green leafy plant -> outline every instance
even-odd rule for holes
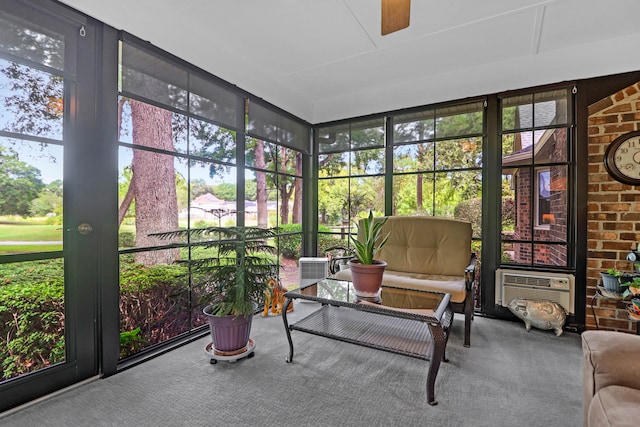
[[[375,220],[372,212],[370,209],[368,217],[361,220],[357,225],[358,231],[358,238],[350,235],[354,248],[354,255],[361,264],[370,265],[374,263],[374,255],[386,244],[389,234],[381,237],[382,228],[388,219],[386,218]]]
[[[621,277],[623,273],[622,272],[622,271],[615,269],[611,268],[613,269],[609,269],[605,272],[608,274],[617,277]]]
[[[64,321],[64,289],[62,260],[52,260],[5,264],[0,267],[0,366],[2,370],[1,378],[7,379],[58,363],[65,359]]]
[[[145,339],[140,335],[141,331],[140,326],[132,330],[120,332],[120,358],[126,357],[137,352],[147,343]]]
[[[201,304],[212,304],[210,314],[219,316],[228,315],[249,315],[255,311],[255,304],[262,302],[269,279],[277,276],[280,268],[275,247],[269,244],[269,240],[276,237],[275,229],[254,227],[234,226],[236,227],[213,227],[157,233],[153,235],[165,239],[189,236],[193,246],[205,249],[201,258],[177,261],[180,263],[187,264],[192,274],[193,285],[199,295]]]
[[[634,275],[631,280],[620,284],[623,286],[627,287],[621,296],[625,299],[632,295],[640,295],[640,277]],[[640,267],[640,264],[635,264],[634,262],[634,267]]]

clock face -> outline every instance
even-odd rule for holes
[[[613,141],[607,149],[605,155],[605,166],[609,174],[615,179],[623,183],[631,185],[640,185],[640,131],[628,133],[617,138]]]

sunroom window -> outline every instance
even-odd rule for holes
[[[569,241],[570,179],[571,164],[570,157],[572,116],[571,112],[572,100],[570,87],[543,92],[500,98],[501,116],[502,171],[502,195],[501,224],[502,263],[519,265],[569,267],[571,258]]]

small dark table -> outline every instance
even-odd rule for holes
[[[296,330],[346,342],[430,361],[426,384],[428,404],[437,405],[434,396],[434,385],[441,361],[447,362],[445,351],[453,316],[450,300],[450,294],[382,286],[380,297],[381,303],[358,301],[351,282],[332,279],[324,279],[318,282],[285,293],[286,300],[282,311],[282,315],[290,349],[286,362],[292,362],[294,349],[290,331]],[[293,299],[309,300],[318,303],[317,310],[293,324],[289,324],[287,318],[287,308]]]

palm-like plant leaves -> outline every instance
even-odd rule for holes
[[[192,286],[200,296],[200,304],[212,304],[211,315],[249,315],[255,310],[254,304],[263,300],[268,280],[278,275],[280,265],[276,255],[276,248],[267,242],[276,236],[275,229],[264,229],[256,227],[237,227],[211,227],[187,230],[180,230],[153,234],[153,236],[169,240],[186,237],[192,249],[197,248],[209,249],[216,252],[210,256],[194,259],[178,261],[187,264],[191,273]]]
[[[374,218],[372,211],[369,211],[369,216],[361,221],[357,224],[358,230],[358,236],[360,236],[362,241],[352,235],[351,237],[355,250],[355,256],[361,264],[373,264],[375,254],[384,246],[389,236],[388,232],[383,238],[380,235],[382,228],[388,219],[386,218],[376,221]]]

